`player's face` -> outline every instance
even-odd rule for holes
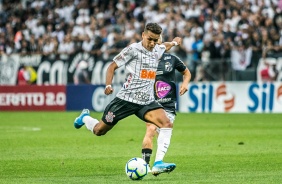
[[[155,34],[150,31],[146,32],[143,32],[142,35],[142,42],[143,48],[144,46],[147,50],[152,51],[156,44],[157,44],[160,37],[160,35],[159,34]]]

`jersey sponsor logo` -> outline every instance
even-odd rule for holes
[[[155,100],[160,103],[164,103],[172,101],[171,100],[171,98],[162,98]]]
[[[150,69],[151,68],[149,64],[146,63],[142,63],[142,64],[141,68],[144,69]]]
[[[171,59],[171,56],[165,56],[164,59],[165,60]]]
[[[171,87],[168,83],[161,81],[156,81],[155,86],[156,94],[159,98],[163,98],[168,94],[171,89]]]
[[[153,79],[154,80],[156,76],[156,72],[151,70],[143,69],[140,71],[140,78],[143,79]]]
[[[137,92],[135,93],[133,98],[136,100],[141,101],[149,101],[150,97],[150,94],[149,94],[142,92]]]
[[[109,111],[105,118],[107,122],[112,123],[115,116],[116,115],[112,114],[114,113]]]
[[[168,72],[172,71],[172,64],[170,62],[166,62],[165,65],[165,71],[169,71]]]
[[[165,72],[161,71],[158,71],[157,70],[156,75],[161,75]]]

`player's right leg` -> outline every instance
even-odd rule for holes
[[[86,128],[96,135],[99,136],[106,134],[113,126],[110,126],[106,124],[101,120],[99,121],[96,119],[91,117],[90,115],[90,111],[87,109],[83,109],[80,115],[75,119],[74,123],[74,127],[78,129],[81,128],[84,124],[86,127]]]
[[[150,123],[146,123],[146,131],[145,135],[143,139],[142,146],[142,151],[141,149],[142,154],[142,158],[145,160],[148,165],[148,172],[151,172],[150,165],[150,159],[152,154],[153,144],[153,139],[156,133],[156,131],[157,127],[154,124]]]

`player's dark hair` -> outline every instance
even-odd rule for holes
[[[151,31],[152,33],[157,34],[161,34],[162,30],[162,28],[156,23],[149,23],[147,24],[146,25],[144,31],[145,32]]]

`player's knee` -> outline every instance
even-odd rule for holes
[[[106,130],[96,129],[94,127],[94,129],[93,133],[97,136],[101,136],[106,134],[108,132]]]
[[[173,128],[173,123],[171,122],[170,121],[168,118],[164,118],[166,119],[163,119],[162,124],[163,126],[159,128]]]

